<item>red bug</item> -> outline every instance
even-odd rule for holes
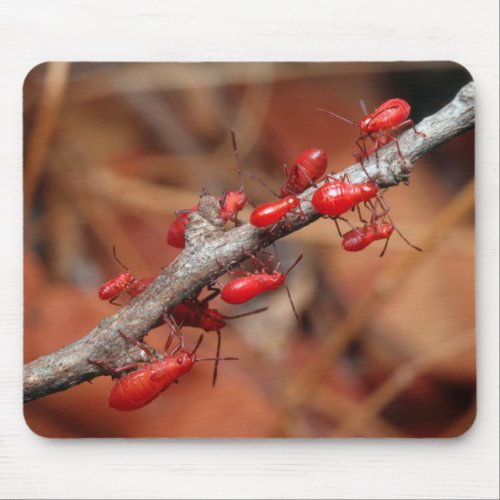
[[[113,254],[115,259],[126,271],[119,274],[119,275],[103,284],[99,289],[98,295],[101,300],[109,300],[110,304],[115,304],[115,301],[123,291],[133,297],[137,295],[147,286],[142,282],[137,280],[128,267],[123,264],[118,258],[116,254],[116,249],[113,244]]]
[[[183,209],[175,211],[176,217],[169,227],[166,238],[167,244],[176,248],[185,248],[185,230],[188,223],[188,217],[190,213],[196,212],[198,208],[198,203],[191,208],[186,210]]]
[[[198,298],[201,291],[177,305],[170,311],[170,315],[176,324],[189,327],[201,328],[206,332],[216,332],[220,333],[220,330],[226,326],[226,320],[236,319],[247,316],[266,311],[269,307],[265,307],[246,313],[233,316],[228,316],[221,313],[215,309],[209,308],[209,301],[216,297],[220,292],[219,288],[202,300]],[[131,291],[132,298],[138,295],[151,283],[153,277],[137,280],[141,284]],[[165,316],[159,323],[155,327],[165,323]]]
[[[388,240],[393,233],[394,227],[390,222],[383,222],[371,221],[370,223],[366,224],[361,228],[354,228],[343,236],[342,247],[347,251],[354,252],[362,250],[368,246],[374,241],[384,239]],[[382,256],[385,252],[385,246],[381,255]]]
[[[333,180],[326,183],[319,187],[314,193],[310,201],[318,213],[332,217],[339,216],[353,208],[360,203],[368,201],[377,195],[379,188],[372,182],[367,182],[359,184],[350,184],[340,180],[333,178]]]
[[[374,142],[374,147],[373,152],[377,153],[377,150],[383,145],[390,141],[384,141],[380,138],[384,136],[389,136],[396,144],[400,158],[404,160],[399,145],[397,138],[388,132],[408,126],[412,126],[414,132],[424,137],[426,135],[417,131],[413,120],[408,119],[411,109],[409,103],[402,99],[398,98],[394,98],[386,101],[376,108],[374,112],[363,117],[357,124],[347,119],[328,110],[320,109],[320,111],[326,112],[359,128],[360,135],[356,143],[361,151],[361,155],[367,154],[367,150],[363,141],[367,138],[371,138]]]
[[[201,291],[196,295],[185,300],[181,303],[175,306],[169,313],[176,324],[189,327],[201,328],[206,332],[218,332],[226,326],[226,320],[236,319],[247,316],[266,311],[269,307],[265,307],[246,313],[233,316],[228,316],[221,313],[218,310],[209,308],[209,301],[219,294],[220,290],[216,289],[213,293],[201,300],[198,297]],[[132,297],[139,295],[151,282],[154,278],[144,278],[137,281],[141,284],[130,291]],[[159,326],[165,323],[165,317],[154,326]]]
[[[285,284],[286,278],[292,269],[299,263],[303,256],[302,253],[285,273],[277,272],[280,265],[279,260],[272,272],[270,269],[271,253],[265,263],[252,256],[252,260],[254,267],[253,273],[241,269],[245,276],[234,279],[222,287],[221,299],[230,304],[241,304],[246,302],[258,295],[265,292],[277,289],[284,285],[286,290],[294,313],[300,325],[301,321],[297,313],[288,288]]]
[[[118,379],[109,394],[108,403],[111,408],[122,411],[130,411],[144,407],[156,398],[182,375],[188,373],[193,367],[196,361],[213,360],[208,358],[202,359],[196,358],[195,354],[201,343],[203,335],[199,339],[192,353],[185,349],[181,337],[181,344],[169,356],[168,351],[172,337],[171,333],[165,347],[165,359],[157,359],[146,345],[120,331],[120,335],[126,340],[135,344],[146,353],[150,360],[149,364],[134,362],[116,369],[104,362],[89,359],[88,362],[101,367],[113,375],[116,376],[128,370],[137,369],[125,375]],[[222,358],[226,360],[235,360],[238,358]]]
[[[224,315],[215,309],[209,308],[209,302],[221,291],[218,289],[200,301],[198,297],[200,292],[193,297],[187,299],[173,308],[169,314],[178,325],[190,327],[200,328],[207,332],[217,332],[217,341],[216,360],[213,375],[213,379],[212,384],[215,385],[217,378],[218,362],[221,345],[221,329],[226,326],[226,320],[236,319],[266,311],[269,307],[260,308],[256,310],[238,315],[232,316]]]
[[[285,197],[291,194],[298,194],[302,192],[308,187],[323,176],[326,170],[328,161],[326,152],[320,148],[311,148],[300,153],[295,160],[289,172],[285,165],[285,173],[287,177],[286,181],[280,191],[281,197]]]
[[[253,226],[260,227],[265,227],[276,223],[285,217],[285,221],[288,213],[298,207],[303,217],[305,217],[300,208],[301,201],[298,197],[291,195],[276,201],[264,203],[258,206],[252,211],[250,218],[250,222]]]
[[[223,194],[220,200],[221,208],[220,217],[226,222],[230,220],[237,225],[238,223],[237,214],[245,207],[248,202],[248,198],[243,189],[243,178],[237,145],[235,132],[231,128],[231,138],[234,157],[239,179],[240,179],[240,186],[238,191],[228,191],[224,190]]]
[[[301,217],[306,218],[300,207],[301,200],[295,195],[303,191],[321,177],[325,172],[327,165],[327,157],[325,151],[319,148],[311,148],[300,153],[296,159],[290,173],[285,167],[287,178],[284,186],[282,187],[279,195],[270,188],[259,178],[245,171],[248,176],[256,180],[273,194],[280,199],[276,201],[262,204],[256,207],[252,212],[250,218],[250,223],[256,227],[265,227],[277,223],[284,218],[288,223],[287,214],[299,207],[299,213]]]
[[[267,307],[262,308],[246,313],[234,316],[228,316],[221,313],[215,309],[209,308],[209,301],[219,294],[221,290],[216,290],[202,300],[198,299],[199,293],[193,297],[187,299],[173,308],[169,313],[178,325],[200,328],[206,332],[219,331],[226,326],[226,321],[243,317],[262,312],[268,309]]]
[[[361,251],[375,241],[385,239],[386,242],[380,256],[381,258],[385,253],[389,240],[395,229],[405,242],[418,251],[422,251],[420,248],[410,243],[393,223],[392,219],[388,216],[389,208],[388,204],[380,197],[376,199],[384,210],[378,215],[373,207],[371,220],[362,227],[354,228],[342,236],[342,248],[347,251],[354,252]],[[386,217],[388,217],[389,221],[380,220]]]
[[[252,174],[245,172],[246,175],[257,181],[279,199],[279,200],[262,204],[253,210],[250,217],[250,223],[257,227],[265,227],[277,223],[295,208],[299,208],[301,217],[306,217],[300,208],[301,200],[295,195],[300,193],[317,180],[322,177],[327,167],[327,156],[325,151],[319,148],[311,148],[300,153],[295,160],[290,172],[285,165],[286,181],[279,194],[275,192],[260,179]]]
[[[365,116],[359,121],[358,126],[362,134],[377,133],[375,132],[390,130],[408,123],[414,124],[412,120],[407,120],[411,110],[409,103],[402,99],[398,98],[394,98],[386,101],[376,108],[374,112]]]
[[[237,214],[245,207],[248,202],[247,196],[243,190],[243,181],[238,153],[237,149],[235,133],[231,130],[232,145],[238,173],[240,180],[240,187],[238,191],[224,191],[221,197],[217,197],[221,207],[220,212],[220,216],[224,222],[231,221],[238,225]],[[198,203],[189,209],[176,210],[176,218],[169,227],[167,234],[167,243],[171,246],[178,248],[185,248],[185,230],[188,223],[188,218],[189,214],[198,211]]]

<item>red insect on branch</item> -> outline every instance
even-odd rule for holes
[[[156,359],[151,350],[145,344],[119,331],[120,335],[127,341],[135,344],[149,357],[150,363],[140,363],[136,362],[125,365],[119,368],[115,368],[103,361],[88,359],[88,363],[101,367],[113,376],[117,377],[128,371],[131,371],[118,379],[111,391],[108,398],[108,403],[111,408],[122,411],[130,411],[144,407],[155,399],[182,375],[187,374],[197,361],[211,361],[216,358],[196,358],[195,355],[203,339],[202,333],[195,347],[190,353],[184,346],[184,341],[182,335],[178,346],[168,353],[174,333],[174,328],[172,324],[172,329],[164,349],[165,353],[164,359]],[[225,360],[237,360],[237,358],[221,358]]]
[[[303,257],[302,253],[285,273],[277,271],[281,263],[279,259],[274,269],[270,270],[270,265],[273,255],[266,252],[262,252],[268,255],[267,260],[263,261],[259,260],[255,255],[251,257],[254,268],[254,272],[249,272],[243,269],[239,270],[245,275],[231,281],[222,287],[221,299],[230,304],[242,304],[265,292],[274,290],[284,286],[287,292],[293,312],[300,325],[302,323],[294,305],[289,289],[285,283],[287,276],[290,272],[300,261]],[[229,274],[235,274],[238,272],[232,272]]]
[[[307,188],[312,185],[324,175],[327,167],[327,156],[325,150],[318,148],[311,148],[300,153],[295,160],[290,171],[285,167],[286,180],[279,194],[275,192],[260,179],[252,174],[245,172],[246,175],[257,181],[262,185],[270,192],[279,199],[273,202],[267,202],[256,207],[252,212],[250,218],[250,223],[256,227],[266,227],[277,223],[283,219],[288,222],[288,214],[298,208],[298,213],[300,217],[305,218],[303,211],[300,207],[301,201],[296,195],[302,192]]]
[[[115,300],[124,292],[129,294],[130,297],[134,297],[143,291],[147,285],[151,282],[152,278],[144,280],[139,280],[131,273],[130,269],[121,262],[117,256],[115,247],[113,244],[113,255],[115,259],[126,271],[119,274],[119,275],[103,284],[99,289],[98,295],[101,300],[107,300],[112,304],[116,304]]]
[[[280,196],[285,197],[298,194],[302,192],[307,188],[312,185],[323,176],[327,168],[328,161],[326,152],[320,148],[311,148],[300,153],[294,161],[290,170],[285,166],[286,181],[280,191]]]
[[[388,202],[386,202],[382,195],[378,195],[375,204],[371,204],[371,209],[372,215],[370,221],[363,226],[354,228],[342,236],[342,248],[347,251],[354,252],[361,251],[375,241],[382,240],[387,240],[380,255],[380,258],[385,254],[390,238],[395,230],[406,243],[417,251],[422,251],[422,249],[412,244],[401,232],[394,224],[388,213],[390,209]],[[376,205],[379,204],[382,209],[380,213],[376,213]]]
[[[330,217],[336,217],[341,215],[357,206],[359,203],[366,202],[370,200],[378,194],[379,188],[371,181],[359,184],[352,184],[327,176],[331,180],[318,188],[314,193],[312,197],[311,202],[317,212]]]
[[[377,150],[385,144],[391,141],[395,141],[400,158],[404,161],[398,140],[394,133],[408,126],[412,127],[415,133],[425,137],[425,134],[416,130],[414,121],[408,118],[412,107],[404,100],[399,98],[394,98],[386,101],[376,108],[374,112],[365,116],[357,123],[355,123],[335,113],[325,109],[318,109],[346,122],[358,128],[360,133],[359,138],[355,141],[361,152],[361,158],[370,156],[369,152],[372,148],[367,149],[364,143],[365,139],[370,138],[374,143],[372,153],[375,152],[378,160]]]
[[[235,133],[231,129],[231,134],[233,153],[240,182],[239,190],[235,191],[230,191],[224,190],[222,196],[216,198],[220,204],[220,216],[225,223],[232,220],[237,226],[239,222],[237,216],[240,211],[245,207],[248,202],[247,196],[243,190],[243,180],[237,147]],[[167,232],[167,244],[177,248],[185,248],[185,232],[188,221],[189,214],[196,212],[198,209],[198,203],[189,209],[180,209],[175,212],[176,218],[171,224]]]
[[[218,288],[202,300],[198,299],[201,292],[177,305],[170,311],[170,315],[178,325],[190,327],[200,328],[207,332],[217,332],[217,343],[216,358],[213,376],[212,385],[216,384],[218,369],[218,363],[221,346],[221,331],[226,325],[226,320],[232,320],[248,316],[266,311],[268,307],[260,308],[250,312],[232,316],[224,315],[217,310],[209,307],[209,302],[221,292]]]
[[[180,209],[175,211],[175,215],[176,217],[169,227],[167,232],[166,239],[167,244],[176,248],[185,248],[185,232],[188,221],[189,214],[196,212],[198,208],[198,203],[189,209]]]
[[[266,227],[277,223],[284,218],[287,222],[288,220],[287,216],[296,209],[299,209],[298,215],[304,218],[305,216],[300,207],[301,201],[297,196],[291,195],[276,201],[264,203],[258,206],[252,211],[250,218],[250,223],[256,227]]]

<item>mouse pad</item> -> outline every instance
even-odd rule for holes
[[[48,62],[32,68],[24,84],[24,416],[30,430],[43,437],[298,437],[457,437],[472,427],[476,412],[474,177],[474,84],[468,71],[454,62],[321,63],[110,63]]]

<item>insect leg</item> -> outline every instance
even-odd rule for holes
[[[184,227],[187,227],[186,223],[182,217],[180,216],[183,214],[191,214],[196,212],[195,210],[187,209],[179,209],[175,211],[176,220],[177,219],[181,222]]]
[[[143,351],[144,351],[149,358],[151,362],[155,362],[156,358],[153,354],[151,350],[142,342],[141,342],[119,330],[119,334],[126,340],[136,345]]]
[[[122,372],[130,370],[140,365],[140,363],[136,362],[130,363],[118,368],[114,367],[107,363],[103,361],[94,360],[89,358],[87,359],[88,363],[101,367],[114,377],[119,376]]]
[[[215,362],[214,367],[212,382],[212,386],[215,386],[217,378],[218,369],[219,359],[221,344],[221,334],[220,330],[216,330],[217,336],[217,343],[216,358]]]
[[[213,292],[203,299],[199,304],[202,306],[206,304],[217,296],[221,293],[221,289],[219,288],[215,288],[213,283],[209,283],[211,284],[207,285],[207,290]]]
[[[121,262],[118,257],[116,252],[116,248],[114,244],[113,247],[113,255],[115,260],[128,272],[130,272],[130,269]]]

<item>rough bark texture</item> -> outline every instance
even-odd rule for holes
[[[105,318],[86,336],[56,352],[41,357],[24,366],[24,401],[27,402],[52,393],[67,389],[104,373],[102,369],[87,362],[88,358],[106,361],[117,367],[133,361],[147,361],[141,350],[127,342],[118,334],[119,329],[140,341],[161,317],[163,312],[170,309],[220,276],[228,269],[277,240],[320,218],[309,201],[316,188],[311,187],[299,196],[303,202],[301,206],[306,218],[294,217],[288,225],[283,222],[272,228],[257,228],[246,223],[224,233],[222,221],[219,217],[219,206],[215,198],[204,194],[200,199],[199,212],[190,216],[190,223],[186,231],[186,248],[168,267],[164,269],[144,292],[112,316]],[[395,186],[401,182],[407,183],[412,173],[413,163],[431,149],[470,128],[474,125],[474,84],[470,83],[463,87],[451,102],[435,114],[424,119],[415,127],[426,136],[417,135],[411,128],[399,137],[399,145],[405,161],[400,158],[395,144],[391,143],[378,152],[378,165],[374,156],[365,162],[366,171],[379,187]],[[337,178],[347,173],[352,183],[360,183],[368,180],[366,173],[359,164],[355,164],[336,174]]]

